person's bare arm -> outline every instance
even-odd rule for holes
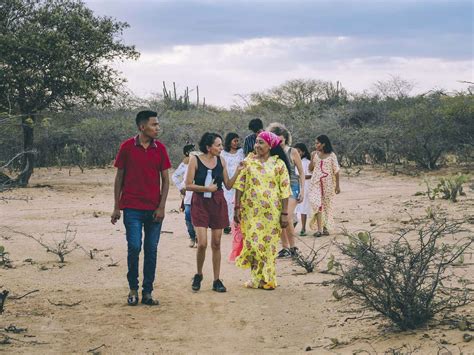
[[[118,169],[117,170],[114,183],[114,208],[111,217],[111,223],[114,224],[120,219],[121,215],[121,213],[119,207],[119,203],[122,191],[123,181],[125,169]]]
[[[217,185],[213,183],[209,186],[203,186],[194,184],[195,172],[196,174],[197,166],[197,157],[195,156],[191,156],[190,159],[188,169],[186,176],[186,190],[188,191],[199,192],[216,192],[217,190]]]
[[[336,181],[335,193],[338,194],[340,193],[340,187],[339,182],[340,178],[339,173],[340,172],[335,173]]]
[[[228,172],[225,160],[221,160],[224,168],[224,185],[228,191],[229,190],[232,189],[238,176],[239,176],[240,171],[242,171],[245,165],[243,161],[239,164],[234,174],[230,179],[228,173]]]
[[[317,154],[316,150],[315,152],[314,150],[311,154],[311,159],[310,163],[308,167],[308,170],[311,172],[313,172],[314,168],[314,162],[315,154]]]
[[[280,225],[282,228],[286,228],[288,225],[288,198],[286,198],[281,200],[282,202],[282,210],[280,218]]]
[[[234,218],[235,223],[240,224],[241,218],[241,203],[242,191],[236,189],[235,196]]]
[[[169,191],[170,180],[169,175],[169,171],[168,169],[160,171],[161,177],[161,187],[160,191],[161,195],[160,203],[158,207],[154,212],[153,215],[155,223],[156,222],[161,222],[164,220],[165,214],[165,209],[167,198]]]

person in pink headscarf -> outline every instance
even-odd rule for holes
[[[244,162],[244,167],[241,171],[234,185],[236,192],[235,210],[234,219],[236,223],[240,223],[243,236],[243,243],[241,253],[236,259],[236,265],[242,268],[250,268],[251,278],[244,286],[250,288],[273,290],[277,287],[275,262],[277,255],[277,249],[282,228],[286,228],[288,224],[288,199],[291,193],[289,175],[289,163],[286,155],[280,145],[281,139],[271,132],[263,131],[257,137],[255,147],[255,153],[250,153]]]

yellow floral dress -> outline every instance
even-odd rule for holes
[[[276,287],[276,268],[275,261],[277,254],[277,247],[280,240],[281,227],[280,220],[282,205],[282,199],[288,198],[291,194],[288,171],[283,161],[276,156],[270,156],[266,162],[261,163],[252,152],[245,160],[246,164],[244,169],[240,173],[233,188],[242,191],[241,204],[241,228],[243,235],[243,248],[241,253],[236,259],[236,265],[242,268],[251,268],[251,275],[252,287],[257,288],[263,284],[272,288]]]

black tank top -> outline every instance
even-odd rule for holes
[[[195,176],[194,182],[196,185],[205,186],[205,181],[207,174],[208,168],[202,162],[198,156],[196,156],[198,164],[198,167]],[[219,190],[222,190],[223,182],[223,166],[220,157],[217,157],[217,163],[214,169],[212,169],[212,177]]]

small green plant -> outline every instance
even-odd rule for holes
[[[425,195],[431,200],[435,200],[440,194],[442,199],[446,199],[453,202],[457,202],[457,195],[464,196],[465,194],[463,190],[463,184],[469,181],[469,176],[461,174],[456,175],[451,177],[444,177],[440,178],[435,188],[432,186],[430,181],[426,178],[424,179],[424,183],[426,186],[426,192],[416,192],[414,196]]]
[[[438,195],[439,192],[437,188],[435,187],[434,189],[431,185],[431,182],[426,178],[424,178],[424,182],[426,186],[426,192],[422,193],[418,193],[415,195],[419,195],[421,194],[425,195],[431,200],[435,200],[435,199]]]
[[[333,270],[337,272],[341,265],[335,258],[334,255],[331,254],[328,261],[327,266],[327,268],[326,272],[333,272]]]
[[[84,147],[78,144],[72,144],[70,145],[66,144],[63,150],[63,157],[62,162],[67,165],[75,166],[79,167],[82,173],[84,172],[84,166],[86,165],[88,152],[86,147]],[[69,169],[69,176],[71,172]]]
[[[436,213],[435,208],[434,210],[431,206],[427,206],[425,210],[426,214],[426,218],[429,219],[435,219],[436,215]]]
[[[465,194],[463,190],[463,186],[469,179],[467,175],[457,174],[457,175],[450,177],[441,178],[436,188],[437,191],[442,194],[441,198],[449,200],[453,202],[457,202],[457,196],[459,195],[464,196]]]
[[[11,262],[9,258],[9,253],[6,251],[4,246],[0,245],[0,266],[6,268],[10,268],[12,267]]]

